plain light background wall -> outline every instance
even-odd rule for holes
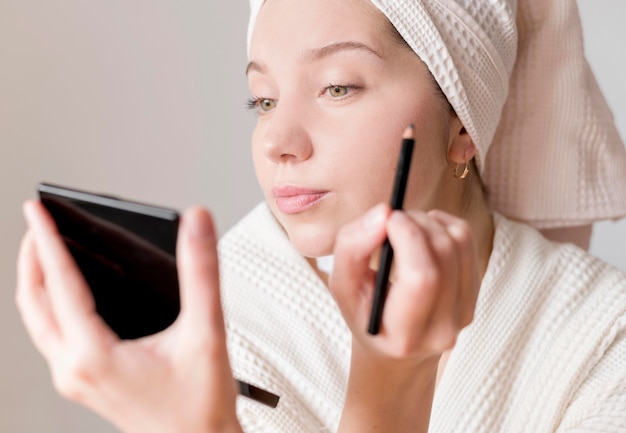
[[[245,0],[222,2],[191,0],[58,0],[53,2],[30,0],[1,0],[0,5],[0,217],[0,340],[2,344],[0,363],[0,433],[110,433],[116,430],[79,406],[65,402],[54,393],[45,364],[30,344],[14,307],[15,261],[20,237],[24,230],[20,207],[23,200],[34,196],[35,183],[44,180],[179,208],[202,202],[213,209],[222,233],[260,199],[249,155],[249,139],[255,117],[244,108],[248,94],[244,72],[248,4]],[[626,138],[626,61],[618,54],[626,37],[626,4],[621,0],[580,0],[588,57],[613,111],[622,136]],[[626,220],[619,222],[598,224],[592,241],[592,252],[626,270]]]
[[[193,0],[0,0],[0,226],[2,243],[0,247],[0,342],[0,433],[96,433],[116,431],[90,413],[57,397],[51,386],[47,366],[31,346],[14,307],[15,263],[19,240],[25,228],[21,215],[21,201],[34,195],[35,183],[44,180],[182,209],[197,202],[214,208],[221,232],[261,198],[254,176],[248,149],[254,116],[245,109],[248,93],[245,75],[248,4],[246,0],[221,2]]]

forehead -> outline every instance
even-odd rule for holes
[[[252,32],[250,50],[251,56],[262,55],[268,50],[291,49],[301,51],[324,46],[342,40],[355,40],[383,50],[386,44],[395,42],[389,21],[369,0],[266,0],[260,10]]]

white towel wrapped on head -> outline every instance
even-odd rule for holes
[[[519,2],[512,0],[370,0],[390,21],[409,45],[428,67],[472,138],[477,150],[476,159],[492,210],[514,219],[524,221],[538,228],[554,228],[589,224],[597,220],[626,216],[626,150],[614,124],[612,115],[584,56],[581,22],[575,0],[523,0]],[[251,12],[248,34],[249,43],[258,11],[266,0],[250,0]]]

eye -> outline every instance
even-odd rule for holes
[[[337,98],[342,97],[347,95],[349,90],[351,86],[337,85],[332,85],[332,84],[327,87],[328,94],[334,98]]]
[[[247,106],[250,109],[258,109],[264,112],[267,112],[272,110],[275,108],[277,103],[274,99],[258,97],[248,99]]]

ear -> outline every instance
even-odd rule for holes
[[[473,158],[476,153],[476,148],[469,134],[456,115],[451,122],[450,133],[450,141],[448,149],[448,158],[451,163],[458,164],[463,164]]]

